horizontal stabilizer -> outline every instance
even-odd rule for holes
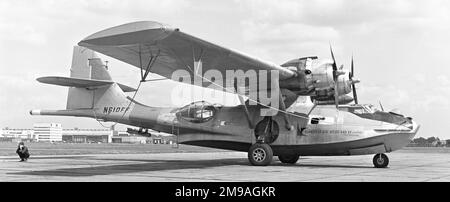
[[[115,83],[116,82],[105,80],[84,79],[78,78],[63,77],[53,76],[50,76],[46,77],[41,77],[37,79],[39,82],[43,83],[69,87],[86,88],[91,88],[98,87]],[[133,92],[137,90],[133,88],[122,84],[117,83],[120,88],[125,92]]]

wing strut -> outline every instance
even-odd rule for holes
[[[234,83],[235,90],[239,99],[240,103],[243,105],[245,114],[248,122],[249,127],[252,129],[254,129],[255,128],[249,112],[246,102],[244,101],[243,97],[240,93],[237,87],[236,83]]]
[[[307,114],[308,118],[309,116],[316,107],[317,105],[317,101],[314,101],[314,103],[312,107]]]
[[[251,117],[249,111],[247,107],[247,105],[244,100],[242,96],[243,95],[238,94],[238,96],[239,100],[244,107],[244,111],[246,115],[247,120],[250,128],[253,129],[254,129],[254,125],[252,119],[251,121]]]
[[[286,111],[286,107],[284,102],[280,88],[278,88],[279,94],[279,98],[280,110],[282,111]],[[287,115],[287,113],[283,113],[283,116],[285,121],[285,125],[286,129],[290,130],[289,131],[293,130],[293,126],[291,125]]]
[[[150,59],[145,69],[145,71],[142,65],[142,52],[140,44],[139,47],[139,58],[141,74],[141,82],[145,82],[150,80],[146,80],[147,77],[150,72],[151,68],[160,54],[160,52],[158,49],[158,53],[155,55],[153,55],[150,51]]]

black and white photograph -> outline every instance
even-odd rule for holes
[[[215,197],[239,197],[272,198],[284,193],[269,182],[450,182],[450,135],[448,131],[450,108],[450,1],[442,0],[134,0],[1,0],[0,8],[0,182],[177,182],[179,186],[164,193],[173,197],[204,199]],[[253,183],[247,186],[218,186],[210,189],[188,182]]]

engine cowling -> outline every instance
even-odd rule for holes
[[[280,87],[290,90],[298,95],[307,96],[312,96],[317,99],[326,100],[334,100],[334,85],[332,61],[322,60],[317,59],[317,57],[304,57],[306,58],[294,59],[280,66],[282,66],[297,72],[298,76],[287,80],[280,81]],[[349,78],[349,72],[346,70],[339,70],[337,79],[338,83],[338,95],[346,95],[352,91],[352,82]]]

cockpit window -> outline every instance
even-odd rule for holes
[[[379,110],[372,105],[362,105],[357,108],[353,108],[353,109],[349,111],[351,111],[355,114],[372,114]]]
[[[351,106],[348,108],[350,112],[360,117],[368,119],[380,121],[394,124],[403,125],[407,124],[411,125],[412,123],[411,119],[400,114],[392,112],[385,112],[378,109],[372,105],[358,105],[354,106]]]
[[[374,113],[378,111],[381,111],[379,110],[374,106],[372,105],[364,105],[364,106],[366,109],[368,113]]]
[[[366,111],[362,108],[358,109],[354,109],[353,112],[353,113],[358,114],[364,114],[365,112]]]
[[[216,107],[213,105],[204,101],[198,101],[200,102],[195,102],[188,105],[182,108],[177,112],[177,116],[187,121],[195,123],[201,123],[206,122],[212,119],[217,111]]]

